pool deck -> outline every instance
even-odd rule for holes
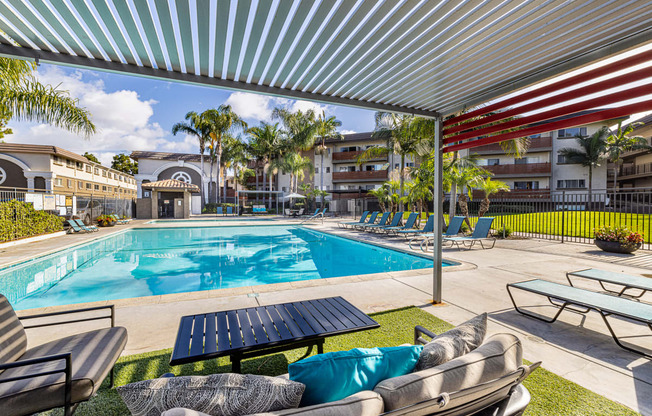
[[[285,283],[269,285],[138,298],[107,302],[116,304],[117,325],[126,326],[130,335],[124,355],[169,348],[173,345],[180,317],[191,314],[337,295],[342,296],[367,313],[413,305],[453,324],[458,324],[482,312],[489,312],[489,333],[511,332],[523,341],[525,358],[531,361],[543,361],[543,367],[606,397],[647,415],[652,415],[652,361],[619,348],[613,341],[600,316],[592,311],[587,316],[565,311],[554,324],[547,324],[515,313],[505,288],[506,283],[539,278],[567,284],[564,272],[592,267],[627,273],[652,275],[652,252],[638,252],[633,256],[604,254],[593,246],[531,239],[498,241],[494,249],[463,251],[444,249],[444,258],[458,261],[462,265],[444,268],[442,305],[432,306],[432,272],[427,269]],[[8,248],[0,252],[0,265],[22,261],[35,255],[57,250],[127,228],[143,226],[145,221],[134,221],[131,225],[114,227],[91,235],[72,235]],[[334,219],[310,226],[323,231],[406,250],[405,240],[338,229]],[[59,330],[44,328],[28,332],[30,346],[42,343],[59,334]],[[650,335],[649,328],[644,330],[621,320],[615,329],[635,335]],[[642,346],[652,349],[652,336],[636,340]],[[542,305],[541,300],[525,296],[521,302],[532,305]],[[92,322],[76,326],[75,331],[91,329]],[[642,300],[652,302],[652,294],[646,294]],[[242,225],[234,220],[219,225]],[[40,310],[57,310],[63,307],[51,307]],[[298,224],[297,220],[277,222]],[[146,226],[170,226],[166,223]]]

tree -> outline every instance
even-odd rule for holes
[[[342,136],[337,132],[337,128],[341,127],[342,123],[333,116],[327,117],[326,118],[324,110],[315,121],[317,125],[316,130],[318,144],[317,144],[315,153],[320,155],[320,185],[319,190],[324,191],[323,179],[324,171],[323,160],[324,162],[324,154],[328,153],[325,144],[325,139],[342,139]],[[322,191],[321,198],[321,208],[324,209],[324,194]]]
[[[128,155],[124,154],[119,154],[114,156],[112,162],[111,167],[116,170],[132,175],[138,174],[138,162],[131,159]]]
[[[95,163],[100,164],[100,163],[96,156],[88,152],[85,152],[82,156]]]
[[[202,181],[204,177],[204,155],[207,141],[208,141],[210,132],[209,125],[201,114],[199,114],[194,111],[190,111],[185,116],[186,122],[177,123],[173,125],[172,130],[173,135],[176,135],[181,132],[193,136],[197,138],[199,144],[201,171]],[[205,202],[207,202],[208,194],[205,197]]]
[[[366,191],[368,195],[371,195],[377,198],[380,208],[383,213],[387,210],[386,205],[389,201],[389,192],[387,184],[383,184],[383,185],[377,188]]]
[[[458,194],[457,203],[463,216],[465,217],[465,221],[469,227],[472,228],[469,218],[468,201],[472,199],[472,193],[473,189],[481,179],[489,173],[476,165],[474,166],[471,161],[475,158],[468,156],[467,157],[453,160],[451,165],[446,169],[445,174],[450,176],[451,183],[455,185]]]
[[[509,186],[503,182],[487,177],[483,179],[476,182],[476,188],[484,192],[484,198],[481,204],[479,209],[478,216],[481,217],[485,215],[488,211],[490,206],[490,200],[489,198],[491,195],[500,191],[505,191],[509,192],[510,190]]]
[[[617,124],[616,132],[610,131],[606,139],[607,145],[607,151],[609,159],[614,165],[614,191],[618,189],[617,180],[619,168],[622,161],[621,157],[624,152],[635,150],[650,149],[646,139],[640,136],[630,136],[630,135],[636,127],[644,123],[631,123],[622,129],[622,121]]]
[[[559,150],[559,154],[565,157],[571,163],[579,164],[589,169],[588,199],[590,204],[592,201],[592,183],[593,169],[598,166],[608,157],[607,152],[608,151],[606,138],[609,134],[608,127],[603,127],[591,136],[576,135],[575,137],[580,149],[572,148],[563,148]]]
[[[250,152],[256,160],[256,165],[263,163],[263,189],[265,184],[266,175],[269,175],[269,190],[272,191],[272,179],[273,175],[270,171],[270,162],[277,156],[281,149],[282,141],[282,133],[279,127],[278,123],[272,124],[263,122],[260,126],[251,128],[247,131],[250,136],[248,148]],[[271,197],[268,204],[271,210]],[[258,189],[258,180],[255,188]]]
[[[78,100],[71,97],[68,92],[48,85],[44,85],[38,82],[33,74],[36,69],[36,65],[22,60],[7,58],[0,58],[0,120],[16,119],[50,124],[87,137],[95,133],[97,127],[92,123],[90,113],[85,109],[78,106]],[[4,124],[0,123],[0,130],[7,134]]]

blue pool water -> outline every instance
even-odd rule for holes
[[[175,223],[189,223],[206,222],[241,221],[245,222],[254,221],[252,222],[261,221],[275,221],[275,218],[253,217],[223,217],[225,218],[217,217],[209,217],[200,219],[196,218],[190,219],[160,219],[148,221],[147,224]]]
[[[393,271],[408,270],[432,267],[432,260],[323,233],[299,226],[281,226],[199,227],[134,229],[0,270],[0,293],[4,293],[17,310],[57,305],[206,290]]]

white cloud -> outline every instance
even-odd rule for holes
[[[57,85],[62,89],[69,91],[71,95],[79,100],[79,105],[89,110],[92,115],[92,119],[98,131],[86,141],[81,136],[45,124],[25,123],[11,123],[15,133],[7,138],[7,141],[25,143],[52,144],[80,154],[88,151],[96,155],[103,164],[110,164],[113,155],[119,152],[129,152],[133,150],[163,150],[184,152],[195,150],[195,146],[190,146],[187,138],[180,142],[170,141],[168,132],[161,128],[159,124],[151,121],[156,101],[141,99],[137,92],[129,90],[107,92],[102,80],[83,76],[79,71],[67,74],[61,68],[49,66],[37,72],[40,81],[47,84]]]
[[[340,131],[340,134],[352,134],[357,133],[357,131],[346,129]]]
[[[327,113],[332,113],[335,108],[331,106],[303,100],[293,100],[285,98],[268,96],[258,94],[243,92],[233,92],[224,103],[232,106],[234,112],[235,112],[243,118],[249,121],[271,121],[272,111],[275,107],[283,107],[287,108],[291,111],[306,111],[311,109],[319,113],[323,111]]]

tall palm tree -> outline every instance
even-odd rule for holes
[[[405,159],[409,156],[416,157],[424,146],[423,141],[432,139],[434,130],[434,125],[432,121],[419,117],[408,115],[380,112],[375,113],[375,129],[372,137],[378,139],[382,139],[386,140],[386,147],[373,147],[366,150],[358,159],[358,165],[369,159],[380,156],[387,155],[390,151],[399,155],[401,159],[399,175],[399,193],[402,198],[405,194],[404,190],[405,170]]]
[[[263,163],[263,189],[265,184],[267,175],[269,175],[269,190],[272,191],[272,185],[273,175],[270,171],[270,162],[279,151],[282,141],[282,133],[279,127],[278,123],[272,124],[262,122],[260,126],[249,128],[247,133],[250,135],[249,146],[255,158],[258,166],[258,162]],[[271,197],[269,200],[269,207],[271,210]],[[256,189],[258,189],[258,178],[257,180]]]
[[[324,110],[316,120],[317,128],[316,132],[318,144],[316,146],[315,153],[320,155],[320,185],[319,190],[322,191],[321,196],[321,208],[324,209],[324,187],[323,183],[324,167],[323,165],[324,157],[328,150],[325,145],[325,139],[342,139],[342,135],[337,132],[337,128],[341,127],[342,123],[333,116],[327,117],[326,118]]]
[[[233,169],[234,173],[234,189],[237,193],[237,183],[236,179],[239,167],[247,162],[246,145],[239,136],[237,137],[228,134],[224,136],[223,147],[223,152],[221,160],[222,164],[223,186],[223,194],[226,199],[227,192],[227,173],[228,169]]]
[[[36,69],[36,65],[23,60],[0,57],[0,121],[0,131],[8,132],[2,124],[12,118],[16,119],[50,124],[88,137],[96,132],[96,126],[92,123],[90,113],[85,109],[78,106],[78,100],[71,97],[67,92],[51,86],[42,84],[37,81],[33,74]]]
[[[445,159],[443,167],[443,177],[444,191],[450,191],[451,197],[449,209],[449,222],[456,214],[456,209],[458,205],[467,218],[466,222],[469,223],[468,216],[468,208],[466,196],[462,195],[472,195],[472,192],[465,192],[464,186],[466,186],[468,181],[472,186],[475,181],[482,179],[482,177],[489,175],[489,172],[482,168],[478,164],[478,156],[474,154],[459,156],[456,151],[453,155],[449,156],[445,155]],[[457,199],[460,194],[461,201]]]
[[[470,228],[472,228],[469,218],[468,201],[472,199],[472,194],[473,188],[477,186],[477,183],[488,173],[483,169],[468,165],[463,165],[458,163],[451,166],[446,174],[451,176],[450,177],[451,182],[456,185],[457,192],[458,194],[457,203],[463,216],[465,217],[465,221]]]
[[[619,168],[622,161],[621,157],[623,153],[633,150],[651,149],[647,141],[644,137],[638,136],[630,136],[630,135],[636,127],[644,123],[630,123],[623,130],[622,121],[618,123],[616,131],[614,132],[610,130],[606,139],[607,145],[607,152],[609,156],[609,160],[614,163],[614,184],[613,189],[617,192],[617,180]]]
[[[201,174],[202,182],[205,176],[204,171],[204,156],[206,145],[209,140],[209,132],[210,134],[209,126],[205,119],[201,115],[194,111],[190,111],[184,117],[187,122],[180,122],[173,125],[172,130],[172,134],[175,135],[182,133],[196,137],[198,141],[200,154]],[[204,195],[205,202],[208,202],[208,195]],[[201,187],[204,184],[200,184]]]
[[[210,147],[212,154],[212,160],[216,160],[217,167],[221,166],[221,159],[223,148],[223,140],[226,135],[235,133],[240,130],[246,131],[247,127],[247,123],[232,110],[231,106],[222,104],[216,109],[210,109],[203,112],[202,116],[209,125],[210,131]],[[219,194],[220,183],[219,172],[216,179],[216,203],[220,199]]]
[[[588,200],[590,205],[592,202],[592,183],[593,169],[600,166],[603,161],[608,157],[607,151],[608,151],[606,138],[609,134],[608,127],[603,127],[591,136],[577,135],[575,138],[580,148],[563,148],[559,150],[559,154],[564,156],[569,162],[579,164],[589,169]]]
[[[378,201],[380,208],[383,213],[387,210],[386,205],[389,201],[389,192],[387,184],[383,184],[383,185],[377,188],[373,189],[367,191],[367,194],[376,197]]]
[[[476,182],[476,188],[484,192],[484,198],[481,204],[479,209],[478,216],[481,217],[485,215],[488,211],[490,206],[490,201],[489,197],[494,194],[500,191],[505,191],[509,192],[510,190],[509,186],[506,183],[487,177],[483,179]]]

